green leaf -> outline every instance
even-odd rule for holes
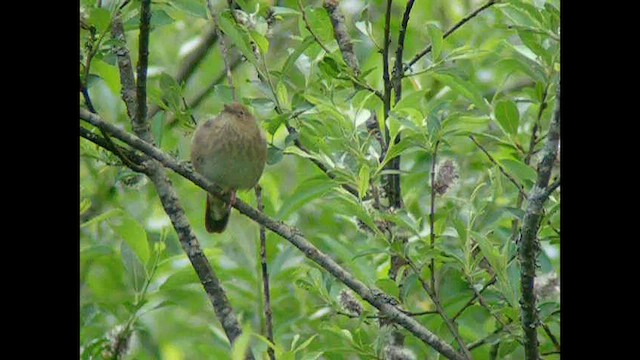
[[[378,167],[376,172],[376,176],[380,174],[381,170],[386,166],[386,164],[394,158],[401,155],[410,149],[415,148],[420,146],[416,143],[414,138],[404,137],[396,144],[395,141],[395,136],[391,141],[391,143],[383,161]]]
[[[328,77],[332,78],[336,78],[339,74],[340,72],[339,67],[337,63],[333,58],[329,57],[324,57],[320,63],[318,63],[318,68]]]
[[[270,8],[273,12],[273,14],[277,16],[280,15],[300,15],[300,12],[294,9],[286,7],[275,6],[271,6]]]
[[[252,30],[249,33],[254,42],[257,44],[260,51],[263,55],[268,53],[269,47],[269,42],[266,37],[256,31]]]
[[[427,31],[431,40],[432,50],[432,57],[433,61],[439,60],[442,52],[443,44],[443,33],[438,26],[432,23],[427,24]]]
[[[175,21],[172,17],[163,10],[154,10],[156,11],[152,11],[150,23],[151,26],[155,28],[174,23]]]
[[[537,174],[535,170],[529,166],[518,160],[510,159],[498,159],[497,161],[505,168],[507,172],[514,176],[515,178],[521,182],[527,181],[531,182],[535,182],[537,178]]]
[[[293,352],[297,352],[302,350],[309,346],[314,339],[319,335],[317,334],[315,334],[310,337],[310,338],[306,340],[301,344],[294,349]]]
[[[377,287],[384,292],[389,295],[395,298],[399,298],[399,288],[397,284],[393,280],[386,278],[388,279],[380,279],[375,282],[376,287]]]
[[[184,268],[179,270],[170,275],[160,286],[160,289],[164,291],[170,289],[174,289],[179,288],[185,285],[194,284],[199,283],[199,279],[193,268],[189,267]]]
[[[433,75],[436,79],[449,87],[455,92],[463,96],[475,104],[477,108],[485,112],[489,112],[489,109],[482,96],[480,91],[471,83],[458,77],[458,76],[451,73],[434,73]]]
[[[102,61],[98,59],[94,59],[91,64],[91,73],[96,75],[100,77],[107,85],[111,91],[115,94],[119,94],[121,87],[120,81],[119,72],[118,68],[114,66]]]
[[[358,177],[358,188],[359,198],[362,199],[366,194],[369,187],[370,177],[370,168],[368,165],[364,164],[360,169]]]
[[[513,101],[509,100],[505,100],[497,103],[494,109],[494,114],[498,122],[505,133],[509,134],[513,136],[517,135],[518,128],[519,122],[519,113],[518,109],[516,105]]]
[[[245,329],[240,336],[236,338],[233,344],[231,352],[231,360],[244,360],[246,355],[249,350],[250,341],[251,339],[252,333],[249,329]]]
[[[104,32],[108,27],[111,20],[111,15],[109,11],[105,8],[101,8],[95,7],[97,8],[92,8],[89,17],[88,21],[91,25],[95,26],[96,30],[100,33]]]
[[[393,107],[392,111],[397,111],[406,108],[417,109],[421,109],[423,101],[426,100],[426,95],[431,89],[425,89],[423,90],[407,93],[406,95],[403,91],[403,96],[399,102]]]
[[[279,148],[271,145],[269,145],[267,152],[267,161],[266,161],[268,165],[272,165],[276,164],[281,161],[283,157],[283,153],[282,149]]]
[[[191,15],[205,19],[207,19],[207,10],[204,2],[200,0],[173,0],[170,2],[168,4],[182,11]]]
[[[276,93],[278,100],[279,103],[282,108],[288,111],[289,111],[291,107],[290,104],[286,86],[283,82],[279,82],[277,86],[277,90]]]
[[[288,196],[286,201],[279,210],[276,218],[283,219],[287,219],[289,215],[301,208],[303,206],[324,195],[336,186],[334,182],[330,180],[324,175],[308,179],[302,182],[294,191],[292,195]]]
[[[245,57],[248,61],[252,63],[257,70],[260,69],[258,62],[252,49],[249,37],[246,31],[236,25],[229,11],[224,11],[219,18],[219,23],[221,28],[225,35],[229,37],[231,41]]]
[[[124,214],[120,217],[118,222],[111,220],[110,224],[113,229],[129,246],[138,257],[143,264],[146,264],[149,259],[150,254],[149,245],[147,238],[147,234],[142,225],[141,225],[133,218]]]
[[[314,8],[308,9],[308,8],[304,10],[307,16],[309,26],[313,32],[319,39],[323,45],[327,46],[333,39],[333,27],[331,23],[330,19],[327,13],[324,9],[320,8]],[[302,16],[300,21],[303,21]]]
[[[281,72],[283,76],[288,74],[291,67],[302,53],[314,42],[314,38],[310,35],[303,40],[287,58],[285,62]]]

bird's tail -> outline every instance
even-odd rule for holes
[[[227,225],[231,209],[229,205],[216,197],[212,196],[211,194],[207,193],[206,207],[205,214],[205,224],[206,230],[210,233],[220,233],[224,231]]]

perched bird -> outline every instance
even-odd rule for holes
[[[191,159],[194,169],[209,180],[222,188],[229,197],[229,204],[207,193],[205,216],[205,228],[210,233],[215,232],[219,233],[223,232],[228,222],[231,206],[235,202],[237,189],[249,189],[255,186],[258,182],[265,166],[267,154],[267,145],[265,137],[255,118],[244,105],[237,103],[229,105],[224,105],[223,111],[217,116],[201,124],[196,130],[193,137],[191,148]]]

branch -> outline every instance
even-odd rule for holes
[[[475,138],[471,135],[468,136],[474,143],[488,158],[491,162],[499,168],[500,172],[512,182],[516,187],[519,191],[520,195],[527,199],[526,193],[521,185],[508,173],[506,171],[490,154],[482,145],[477,142]]]
[[[319,265],[351,289],[377,309],[391,321],[399,324],[421,340],[449,359],[460,360],[464,358],[449,345],[431,332],[421,324],[389,303],[389,296],[374,288],[370,288],[352,275],[329,256],[323,253],[304,237],[299,230],[284,223],[270,218],[237,198],[233,207],[246,216],[277,234],[291,243],[307,257]],[[211,183],[201,175],[179,163],[173,158],[156,147],[129,133],[113,125],[106,122],[99,117],[84,109],[80,109],[80,118],[89,123],[110,133],[115,137],[168,167],[211,194],[223,199],[222,191],[218,186]]]
[[[261,263],[263,286],[264,306],[266,333],[267,339],[272,343],[274,343],[272,320],[272,311],[271,307],[269,277],[268,273],[266,249],[266,234],[264,225],[260,225],[259,235],[260,239],[260,249]],[[264,213],[264,206],[262,198],[262,190],[260,185],[255,186],[255,191],[257,202],[257,207],[259,212]],[[272,347],[268,347],[268,353],[270,360],[276,360],[274,349]]]
[[[387,0],[387,5],[385,15],[383,57],[383,80],[384,84],[383,107],[383,121],[385,132],[385,145],[382,150],[382,154],[386,154],[390,145],[390,133],[388,123],[389,114],[391,107],[391,100],[392,82],[390,78],[389,59],[390,33],[390,21],[392,0]],[[393,172],[386,176],[385,188],[390,207],[400,208],[403,206],[400,183],[400,177],[397,172],[400,168],[400,155],[391,160],[385,168]],[[401,139],[400,134],[397,134],[395,141],[396,145]]]
[[[522,223],[520,234],[518,255],[521,266],[521,317],[524,336],[525,360],[537,360],[539,356],[539,343],[537,337],[537,327],[539,323],[534,290],[534,285],[536,266],[536,261],[539,250],[539,244],[536,236],[538,232],[544,204],[548,197],[548,185],[553,165],[557,155],[560,132],[560,85],[558,91],[556,99],[556,108],[548,132],[547,141],[543,150],[543,155],[537,169],[538,175],[536,183],[531,190],[528,205]]]
[[[218,35],[215,26],[208,27],[205,33],[199,41],[197,46],[186,56],[181,67],[177,70],[176,80],[179,84],[190,79],[197,67],[198,67],[209,51],[214,45],[218,39]]]
[[[401,98],[402,86],[403,64],[403,54],[405,38],[406,34],[411,10],[413,6],[415,0],[408,0],[403,17],[400,29],[396,54],[395,66],[393,80],[395,95],[395,101],[396,105]]]
[[[560,178],[558,178],[555,182],[548,186],[544,194],[544,197],[549,197],[559,186],[560,188]]]
[[[136,68],[137,77],[136,78],[136,108],[135,115],[132,119],[132,124],[134,132],[143,139],[148,142],[153,144],[153,140],[147,120],[147,73],[149,52],[148,48],[149,44],[151,9],[151,0],[142,0],[140,14],[140,26],[138,50],[138,62]]]
[[[467,15],[446,32],[443,35],[443,39],[445,39],[467,22],[479,14],[486,9],[499,2],[501,0],[489,0],[484,4],[480,7]],[[432,50],[432,44],[429,44],[426,48],[414,56],[410,62],[404,66],[404,73],[414,64],[421,58]]]
[[[339,0],[325,0],[323,4],[329,15],[333,28],[335,37],[345,62],[351,69],[356,77],[360,75],[360,69],[358,60],[354,50],[352,42],[346,26],[344,17],[338,8]]]
[[[114,18],[112,28],[112,36],[116,41],[117,46],[114,46],[114,51],[116,55],[119,69],[119,73],[121,85],[121,97],[126,106],[128,115],[131,120],[136,117],[136,87],[132,63],[129,54],[129,50],[126,46],[126,39],[122,19],[119,11]]]
[[[209,86],[197,95],[195,97],[189,104],[189,108],[194,108],[199,106],[210,93],[214,90],[216,85],[217,85],[223,81],[227,75],[227,70],[225,66],[225,69],[211,82]],[[232,72],[236,68],[243,63],[241,56],[236,56],[232,61],[230,61],[229,68]]]
[[[382,56],[383,66],[383,72],[384,92],[383,96],[384,114],[385,140],[386,147],[383,152],[385,153],[389,146],[390,140],[390,135],[387,121],[390,109],[391,93],[392,85],[389,76],[389,56],[390,34],[390,20],[392,0],[387,0],[385,16],[384,35],[384,40]]]
[[[199,243],[193,232],[175,191],[162,166],[156,161],[149,160],[145,161],[147,175],[153,182],[164,209],[170,219],[182,246],[199,278],[213,306],[215,312],[231,344],[240,336],[242,330],[218,278],[200,247]],[[135,114],[132,118],[132,126],[141,141],[147,144],[154,144],[154,140],[147,121],[146,86],[146,79],[148,64],[148,52],[151,13],[150,8],[151,4],[150,0],[141,1],[140,20],[139,50],[137,70],[137,82],[134,81],[130,65],[131,61],[127,52],[118,53],[118,62],[123,88],[123,97],[130,115]],[[125,40],[122,31],[121,20],[118,25],[114,24],[113,30],[116,35],[120,36],[123,44]],[[134,97],[125,97],[124,94],[135,94],[136,103],[130,100]],[[253,359],[252,355],[248,354],[247,359]],[[103,127],[102,130],[112,133]],[[81,108],[81,114],[86,112]]]
[[[543,330],[544,330],[546,334],[553,344],[555,348],[558,353],[560,352],[561,348],[559,341],[557,339],[553,334],[548,326],[544,323],[542,323]]]

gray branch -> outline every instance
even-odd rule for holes
[[[345,18],[338,8],[339,4],[339,0],[325,0],[323,4],[329,15],[334,31],[334,35],[336,39],[343,58],[346,64],[352,69],[355,76],[358,77],[360,73],[360,68],[358,60],[354,50],[352,41],[345,23]]]
[[[550,125],[545,146],[542,153],[542,158],[537,168],[538,178],[530,193],[528,205],[523,219],[519,242],[519,259],[521,266],[521,317],[524,336],[525,360],[539,360],[539,343],[537,337],[537,329],[539,322],[536,304],[536,297],[534,291],[534,283],[536,268],[536,261],[540,247],[537,236],[543,211],[543,206],[549,195],[549,182],[553,165],[557,155],[560,133],[560,86],[558,86],[554,116]]]
[[[218,278],[203,252],[196,237],[193,232],[176,193],[161,164],[154,159],[148,159],[143,162],[144,172],[153,182],[164,209],[170,219],[182,246],[199,278],[211,302],[217,316],[231,344],[241,334],[242,330]],[[148,144],[155,144],[147,119],[146,77],[148,65],[148,52],[151,13],[150,8],[151,4],[150,0],[144,0],[141,4],[141,19],[139,41],[139,52],[137,68],[137,83],[134,77],[121,19],[117,15],[112,30],[113,37],[120,40],[120,44],[116,49],[122,87],[122,96],[132,123],[133,129],[141,140]],[[248,353],[246,358],[253,359],[252,353]]]
[[[295,246],[307,257],[319,265],[380,311],[387,319],[400,325],[424,342],[449,359],[462,360],[463,356],[455,351],[449,344],[439,338],[417,321],[389,303],[389,296],[377,289],[369,287],[357,279],[329,256],[323,253],[304,237],[299,230],[280,221],[272,219],[250,206],[238,198],[233,207],[246,216],[284,238]],[[222,199],[221,189],[207,180],[201,175],[179,163],[173,158],[156,147],[129,133],[103,120],[98,116],[84,109],[80,109],[80,119],[108,132],[118,139],[158,161],[166,167],[171,169],[213,195]]]

